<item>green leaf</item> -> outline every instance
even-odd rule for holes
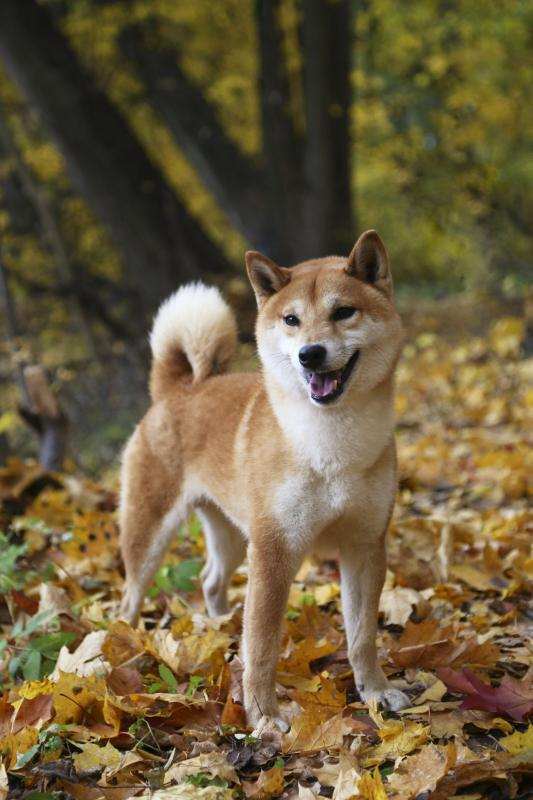
[[[174,588],[180,591],[191,592],[195,590],[196,586],[192,579],[197,578],[202,568],[202,561],[199,559],[192,559],[183,561],[178,564],[171,567],[170,579]]]
[[[44,654],[56,653],[57,654],[63,645],[69,644],[76,639],[76,635],[71,632],[58,632],[44,635],[31,640],[31,648],[37,650]]]
[[[64,793],[54,792],[53,793],[47,792],[33,791],[24,795],[24,800],[58,800]]]
[[[30,649],[22,667],[22,673],[25,680],[30,681],[40,680],[41,674],[42,655],[38,650]]]
[[[189,559],[173,565],[164,565],[156,574],[154,581],[154,585],[149,592],[150,596],[155,596],[160,591],[169,594],[178,591],[191,592],[195,590],[196,586],[194,580],[199,574],[202,567],[202,561],[199,559]]]
[[[39,751],[39,744],[35,744],[24,753],[18,756],[16,764],[14,769],[18,769],[23,767],[29,763]]]
[[[203,680],[202,676],[194,675],[190,677],[190,678],[186,693],[187,697],[192,697],[197,690],[201,685]]]
[[[178,684],[176,679],[174,675],[167,665],[161,663],[158,668],[160,676],[170,690],[176,692],[178,691]]]

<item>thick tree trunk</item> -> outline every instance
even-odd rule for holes
[[[291,115],[290,91],[283,45],[283,36],[280,24],[280,7],[283,0],[256,0],[256,10],[260,55],[259,89],[261,108],[264,166],[266,175],[265,198],[268,202],[266,212],[271,223],[270,239],[273,245],[266,252],[271,257],[283,263],[292,263],[313,255],[303,225],[303,197],[305,189],[302,169],[303,143],[295,128]]]
[[[226,134],[218,121],[216,111],[181,68],[175,52],[157,48],[145,42],[142,29],[132,26],[121,35],[121,48],[143,81],[146,87],[151,104],[166,123],[176,142],[206,187],[212,194],[232,223],[254,247],[259,249],[267,245],[264,229],[265,204],[264,191],[265,175],[258,165],[248,158]]]
[[[0,146],[4,148],[18,175],[23,192],[34,209],[37,217],[39,234],[45,248],[49,250],[54,260],[59,278],[61,282],[73,283],[76,279],[80,280],[84,277],[76,274],[60,230],[55,211],[48,196],[46,188],[37,184],[18,149],[11,133],[7,119],[0,108]],[[85,338],[90,356],[99,361],[99,353],[88,316],[77,297],[73,296],[70,300],[71,309],[74,319],[78,324]]]
[[[229,268],[226,259],[178,200],[160,173],[150,161],[122,116],[85,73],[64,37],[54,25],[47,9],[33,0],[3,0],[0,4],[0,55],[10,75],[32,105],[36,107],[51,136],[63,154],[72,182],[107,228],[123,257],[125,273],[129,284],[143,299],[144,308],[152,309],[159,300],[182,280]]]
[[[347,253],[353,243],[354,225],[352,206],[350,155],[350,108],[352,100],[351,81],[351,56],[354,44],[353,35],[353,9],[355,4],[350,0],[331,2],[324,0],[303,0],[302,42],[304,57],[304,83],[306,114],[305,174],[307,187],[305,202],[305,227],[310,247],[315,254]]]

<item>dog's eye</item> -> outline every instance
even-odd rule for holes
[[[289,314],[284,317],[284,321],[286,325],[293,326],[297,326],[300,324],[300,320],[297,316],[293,314]]]
[[[332,313],[331,318],[334,321],[338,321],[347,319],[351,317],[356,313],[356,309],[352,307],[339,307]]]

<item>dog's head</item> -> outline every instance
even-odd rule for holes
[[[259,352],[265,371],[265,379],[274,381],[287,391],[300,393],[317,406],[330,406],[355,393],[370,391],[393,373],[401,348],[403,337],[401,323],[393,302],[392,282],[387,252],[378,234],[371,230],[361,235],[348,257],[330,257],[307,261],[290,268],[281,267],[256,251],[246,252],[246,264],[249,278],[255,293],[259,309],[256,331]]]

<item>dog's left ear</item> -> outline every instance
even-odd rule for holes
[[[359,280],[385,288],[391,284],[391,276],[387,251],[378,233],[374,230],[367,230],[358,239],[348,258],[346,272]]]
[[[245,255],[246,268],[250,282],[255,293],[258,305],[262,305],[267,299],[278,291],[290,281],[290,270],[279,266],[269,258],[256,251],[248,251]]]

